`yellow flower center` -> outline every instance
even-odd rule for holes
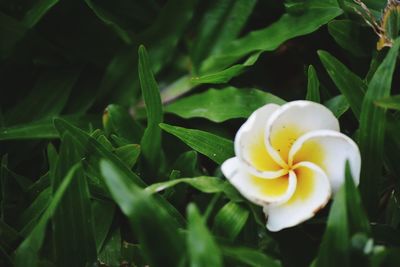
[[[284,125],[274,129],[270,136],[270,142],[272,146],[278,153],[282,159],[284,164],[278,164],[267,151],[265,143],[264,135],[257,136],[253,142],[250,152],[250,159],[253,166],[261,171],[270,170],[274,171],[285,170],[286,174],[278,178],[272,179],[259,178],[255,176],[252,177],[253,183],[258,185],[264,194],[271,196],[278,196],[284,194],[288,187],[288,174],[292,171],[296,174],[297,184],[295,192],[287,204],[289,204],[297,200],[305,199],[311,194],[314,189],[314,181],[313,172],[306,168],[302,167],[296,167],[296,164],[306,161],[314,163],[323,168],[324,154],[322,146],[316,142],[312,141],[306,141],[293,157],[289,159],[289,152],[296,141],[304,132],[300,129],[293,126]]]

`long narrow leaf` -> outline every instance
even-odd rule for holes
[[[179,184],[184,183],[189,185],[204,193],[218,193],[223,192],[226,196],[235,201],[240,201],[242,199],[231,185],[221,178],[205,176],[199,176],[201,177],[187,178],[181,178],[164,182],[156,183],[146,187],[146,191],[153,193],[159,192],[167,189]]]
[[[64,195],[66,191],[69,187],[75,175],[76,171],[81,167],[77,164],[72,167],[58,188],[53,197],[48,208],[40,219],[38,223],[32,231],[24,241],[20,245],[16,251],[15,258],[15,265],[18,267],[24,267],[29,266],[36,267],[38,263],[39,252],[44,240],[46,227],[49,220],[56,210]]]
[[[339,90],[346,98],[353,112],[358,119],[361,112],[362,101],[366,88],[366,84],[356,75],[352,72],[344,65],[338,60],[327,52],[325,51],[318,51],[319,57],[328,73],[333,81],[336,85]]]
[[[374,103],[375,99],[379,99],[390,95],[393,73],[397,59],[398,51],[400,44],[400,39],[398,39],[388,53],[384,60],[378,68],[371,80],[364,98],[360,118],[360,132],[359,137],[363,166],[361,174],[360,187],[363,199],[369,214],[372,217],[377,214],[378,196],[379,180],[382,174],[383,153],[386,119],[384,110],[378,107]]]
[[[143,250],[148,261],[151,266],[178,266],[183,259],[184,247],[184,243],[173,218],[160,206],[157,203],[154,198],[136,185],[126,176],[110,161],[102,160],[100,163],[100,169],[113,198],[126,216],[129,218],[133,230],[140,243]]]
[[[229,119],[240,118],[248,118],[252,112],[263,105],[271,103],[279,104],[283,104],[285,101],[280,98],[269,93],[254,89],[246,90],[233,87],[228,87],[221,89],[210,89],[206,92],[184,98],[177,101],[169,105],[165,108],[166,112],[173,113],[184,118],[194,118],[199,117],[208,119],[215,122],[221,122]]]
[[[342,10],[337,6],[337,2],[332,0],[326,1],[312,0],[306,2],[301,14],[293,14],[287,13],[282,16],[279,20],[265,28],[252,32],[247,35],[228,44],[219,50],[221,51],[208,58],[202,65],[202,73],[214,72],[225,68],[244,56],[256,51],[273,51],[280,45],[287,40],[292,38],[310,33],[314,31],[342,13]]]
[[[65,193],[63,199],[53,217],[53,223],[55,247],[56,261],[58,266],[82,266],[96,261],[96,250],[93,227],[94,222],[92,215],[91,206],[86,178],[81,168],[75,174],[75,179]],[[51,176],[53,192],[56,192],[69,168],[81,160],[81,156],[76,149],[72,136],[67,131],[62,138],[60,152],[57,167],[53,177]]]
[[[312,101],[319,103],[320,102],[319,83],[319,82],[315,68],[311,65],[310,65],[308,69],[308,79],[307,92],[306,99]]]
[[[233,148],[233,142],[224,138],[215,135],[210,133],[198,130],[184,128],[170,125],[166,124],[160,124],[160,127],[167,132],[176,136],[177,137],[193,149],[206,156],[217,163],[220,164],[226,160],[234,155]]]
[[[187,207],[188,219],[187,246],[189,251],[190,261],[190,267],[207,266],[213,266],[217,267],[222,266],[222,258],[220,250],[215,241],[212,235],[207,228],[204,220],[199,213],[197,207],[193,204],[189,204],[188,209]]]
[[[146,185],[141,178],[129,169],[124,162],[121,161],[118,157],[108,150],[92,137],[85,132],[77,128],[65,121],[57,118],[54,122],[56,129],[62,134],[68,131],[75,139],[75,144],[79,145],[81,150],[83,150],[86,157],[86,163],[90,168],[94,169],[98,173],[99,163],[100,159],[104,158],[112,162],[116,168],[138,186],[141,187],[145,187]],[[168,202],[164,199],[158,195],[157,199],[160,205],[162,205],[169,213],[173,215],[176,220],[176,224],[180,225],[184,222],[182,215]],[[104,189],[104,183],[101,179],[95,185],[101,189]]]
[[[228,238],[228,239],[233,241],[238,235],[241,231],[245,225],[249,216],[249,211],[241,206],[241,205],[233,202],[229,202],[223,207],[221,209],[217,214],[214,219],[213,232],[217,234]]]
[[[142,152],[145,157],[154,168],[160,162],[161,140],[161,130],[157,125],[163,121],[163,115],[161,99],[159,89],[152,72],[147,52],[144,46],[139,46],[139,76],[144,102],[146,106],[147,120],[147,127],[141,141]]]

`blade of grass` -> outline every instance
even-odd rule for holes
[[[192,129],[188,129],[181,127],[174,126],[162,123],[160,127],[167,132],[177,137],[193,149],[206,156],[218,164],[222,164],[226,160],[234,155],[233,146],[233,142],[229,140],[207,132]]]
[[[207,119],[216,122],[222,122],[226,120],[237,118],[248,118],[253,111],[262,106],[269,103],[282,104],[286,102],[280,98],[269,93],[254,89],[249,89],[249,90],[232,87],[227,87],[222,89],[210,89],[202,93],[183,98],[169,105],[165,109],[166,112],[172,113],[184,118],[194,118],[198,117]]]
[[[380,107],[389,109],[400,110],[400,95],[393,95],[393,96],[382,98],[375,101],[375,104]]]
[[[141,140],[141,146],[143,155],[150,164],[151,167],[156,168],[156,166],[160,166],[161,152],[161,130],[157,125],[163,121],[163,113],[161,99],[159,89],[152,72],[147,52],[144,46],[139,46],[139,76],[144,102],[146,106],[147,120],[147,126]]]
[[[86,178],[82,169],[75,171],[75,179],[71,182],[71,186],[67,189],[61,202],[53,217],[54,245],[57,265],[61,267],[72,266],[83,266],[87,264],[92,264],[96,259],[96,250],[93,227],[93,220],[89,196],[90,197]],[[54,175],[50,176],[53,193],[56,192],[69,168],[81,160],[81,156],[75,147],[74,140],[68,132],[63,135],[57,166]]]
[[[165,190],[179,184],[184,183],[189,185],[204,193],[218,193],[223,192],[226,196],[234,201],[241,201],[243,200],[237,192],[231,185],[221,178],[205,176],[199,176],[201,177],[185,178],[181,178],[172,180],[165,182],[156,183],[146,187],[146,191],[152,194],[158,192]]]
[[[58,188],[53,197],[50,204],[37,224],[32,231],[22,243],[20,244],[15,253],[15,266],[20,267],[24,267],[28,266],[35,267],[37,266],[38,262],[39,253],[44,241],[46,229],[49,219],[51,218],[58,207],[66,191],[69,187],[78,169],[81,168],[80,164],[76,164],[71,168],[66,176]]]
[[[365,91],[367,87],[365,83],[356,75],[352,72],[343,64],[329,53],[325,51],[317,51],[320,59],[329,75],[339,90],[346,98],[356,118],[360,117],[362,103]]]
[[[141,245],[150,266],[179,266],[184,256],[184,245],[183,240],[173,219],[162,207],[158,205],[154,198],[136,185],[127,177],[110,161],[102,160],[100,163],[101,172],[114,200],[129,219],[133,230]]]
[[[110,197],[104,192],[104,181],[97,177],[101,177],[99,171],[99,163],[100,159],[104,158],[112,162],[118,169],[121,172],[139,187],[145,187],[146,185],[141,178],[129,169],[118,157],[108,150],[92,137],[85,132],[75,127],[64,120],[56,119],[54,122],[56,128],[59,132],[61,134],[68,132],[74,137],[75,143],[84,153],[85,160],[84,165],[94,171],[97,178],[94,182],[95,187],[99,187],[103,197]],[[184,225],[184,220],[181,214],[168,202],[160,196],[156,196],[158,203],[162,206],[175,218],[178,225]]]
[[[315,68],[311,65],[310,65],[308,69],[308,82],[307,89],[306,100],[313,101],[319,103],[320,103],[319,81]]]
[[[222,257],[221,252],[212,235],[206,226],[205,222],[203,218],[200,214],[196,206],[192,203],[187,206],[188,226],[188,231],[186,240],[190,259],[190,267],[205,266],[214,266],[216,267],[223,266],[222,261]]]
[[[382,174],[384,140],[385,136],[385,130],[386,120],[385,111],[374,104],[374,100],[389,96],[390,94],[393,73],[397,59],[398,51],[400,44],[400,39],[398,39],[388,53],[384,60],[378,68],[370,82],[362,104],[360,119],[360,131],[359,135],[360,149],[362,157],[363,166],[361,174],[360,187],[362,197],[370,217],[375,217],[378,210],[378,195],[379,181]]]
[[[248,209],[243,208],[239,203],[229,202],[224,206],[220,209],[214,219],[214,223],[212,229],[215,234],[225,237],[232,241],[239,235],[246,223],[248,219],[250,213]]]

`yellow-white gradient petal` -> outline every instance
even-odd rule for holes
[[[271,157],[266,148],[265,143],[265,131],[268,119],[280,106],[273,104],[268,104],[256,110],[240,128],[237,133],[235,139],[235,154],[240,159],[239,163],[242,164],[247,171],[258,177],[271,178],[275,178],[287,174],[287,170],[283,170],[282,166],[277,163],[276,158]]]
[[[285,202],[290,199],[296,188],[296,178],[294,173],[271,179],[267,178],[257,177],[250,173],[240,164],[238,158],[234,157],[234,158],[229,159],[222,164],[221,169],[225,176],[230,182],[242,195],[255,204],[263,206],[272,203],[276,204]]]
[[[346,159],[349,162],[353,178],[356,185],[358,185],[361,165],[361,158],[359,148],[352,139],[341,133],[328,130],[319,130],[302,135],[294,144],[289,154],[289,164],[295,164],[304,161],[313,162],[324,170],[331,184],[332,190],[335,194],[344,181]]]
[[[288,161],[288,156],[290,149],[296,140],[302,135],[308,132],[325,129],[336,131],[340,130],[338,121],[331,111],[323,105],[308,101],[299,100],[287,103],[282,106],[269,117],[266,130],[266,146],[272,157],[279,157],[281,164]]]
[[[268,216],[267,229],[271,231],[279,231],[285,228],[294,226],[312,217],[322,208],[326,205],[330,198],[331,192],[329,181],[323,170],[313,163],[307,162],[301,162],[291,171],[292,175],[296,177],[297,183],[295,191],[290,199],[284,203],[276,205],[268,205],[264,206],[264,213]]]

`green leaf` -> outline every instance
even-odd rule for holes
[[[68,132],[74,137],[75,141],[75,145],[79,145],[84,152],[84,156],[90,157],[94,162],[90,162],[94,165],[99,163],[98,162],[101,158],[105,158],[111,161],[123,171],[127,175],[139,186],[144,186],[145,184],[140,178],[128,169],[128,168],[118,157],[108,150],[92,137],[85,132],[80,129],[75,127],[64,120],[60,119],[55,119],[54,122],[55,127],[61,135],[66,132]]]
[[[218,71],[227,67],[241,58],[255,51],[273,51],[286,41],[292,38],[313,32],[343,12],[337,5],[336,1],[326,1],[322,2],[317,0],[311,0],[306,3],[302,14],[293,14],[287,13],[280,17],[280,19],[266,28],[254,31],[241,38],[231,42],[221,48],[218,53],[206,59],[202,66],[201,73],[206,74]]]
[[[354,180],[351,173],[350,167],[348,161],[346,164],[345,179],[345,183],[344,185],[346,193],[346,202],[348,214],[349,224],[348,222],[350,233],[354,234],[357,233],[363,233],[370,237],[371,233],[371,230],[369,222],[361,200],[361,197],[354,183]]]
[[[86,178],[82,169],[75,171],[75,179],[71,182],[71,186],[67,189],[62,200],[54,214],[53,219],[54,240],[56,260],[58,266],[83,266],[87,264],[92,264],[96,259],[96,250],[93,227],[94,222],[93,220],[88,188]],[[75,146],[73,137],[68,132],[63,135],[57,166],[53,177],[50,177],[52,184],[53,193],[57,192],[64,176],[73,165],[81,161],[81,156]]]
[[[231,119],[238,118],[247,118],[258,108],[266,104],[272,103],[279,104],[283,104],[285,101],[271,94],[255,89],[250,89],[248,90],[231,87],[227,87],[222,89],[210,89],[203,93],[198,94],[183,98],[169,105],[165,109],[166,112],[173,113],[184,118],[194,118],[199,117],[208,119],[215,122],[220,122]]]
[[[54,128],[52,124],[52,120],[47,119],[43,120],[34,122],[30,122],[22,124],[9,127],[0,128],[0,140],[11,140],[32,139],[53,139],[58,138],[58,133]]]
[[[129,168],[132,168],[135,164],[140,154],[140,146],[136,144],[129,144],[117,148],[115,151],[116,155],[124,162],[126,163]]]
[[[147,262],[146,261],[143,257],[143,253],[140,244],[134,244],[124,241],[121,249],[121,253],[120,258],[121,258],[123,262],[127,262],[134,266],[145,266]]]
[[[83,154],[86,159],[85,166],[86,166],[96,173],[96,177],[99,178],[99,162],[103,157],[113,163],[116,168],[138,186],[141,187],[145,187],[146,185],[140,177],[134,173],[115,155],[102,146],[100,143],[83,131],[77,128],[65,121],[57,118],[54,122],[56,129],[61,133],[69,132],[75,138],[75,143],[83,152]],[[159,204],[164,208],[175,218],[178,225],[182,225],[184,220],[180,213],[168,202],[158,195],[156,198]],[[102,196],[108,197],[108,195],[104,195],[104,184],[103,180],[97,180],[92,182],[103,194]]]
[[[97,252],[99,254],[102,249],[108,234],[110,233],[113,220],[116,209],[115,204],[110,201],[95,199],[92,203],[92,210],[93,218],[96,223],[94,223],[94,229]]]
[[[35,4],[33,6],[25,15],[22,21],[22,22],[26,27],[30,28],[34,27],[49,10],[60,1],[58,0],[37,0]]]
[[[131,102],[135,94],[137,94],[139,89],[139,81],[137,73],[137,45],[131,45],[115,53],[115,54],[106,68],[105,73],[100,83],[100,87],[98,90],[98,98],[109,103],[114,103],[127,104]]]
[[[160,161],[161,141],[161,130],[157,125],[163,121],[163,115],[162,106],[159,89],[152,72],[147,52],[144,46],[139,46],[139,76],[144,102],[146,106],[147,120],[147,127],[142,138],[141,143],[142,152],[144,157],[151,165],[153,167],[159,166]]]
[[[232,241],[237,237],[245,225],[249,216],[249,211],[241,206],[241,205],[233,202],[229,202],[221,209],[219,211],[215,217],[213,227],[213,232],[218,235],[223,236],[227,238]]]
[[[318,77],[315,69],[311,64],[308,69],[308,80],[307,91],[306,100],[313,101],[315,102],[320,103],[319,83]]]
[[[40,120],[2,128],[0,128],[0,140],[16,140],[49,139],[54,139],[59,138],[59,135],[53,124],[53,117],[48,119]],[[72,115],[70,116],[65,116],[59,117],[66,120],[73,125],[78,126],[88,131],[92,125],[99,125],[99,118],[89,115],[78,116]]]
[[[190,267],[205,266],[223,266],[221,252],[214,239],[212,235],[207,228],[204,220],[201,216],[198,210],[193,203],[189,204],[187,209],[188,223],[188,231],[186,240],[190,259]]]
[[[382,175],[383,153],[386,120],[385,111],[374,104],[374,100],[389,97],[392,83],[392,78],[397,59],[398,51],[400,44],[400,39],[398,39],[388,53],[384,60],[377,69],[370,82],[362,104],[360,119],[360,131],[359,135],[360,149],[362,157],[363,166],[361,174],[360,187],[361,193],[369,215],[373,217],[377,214],[378,198],[379,179]]]
[[[105,125],[106,131],[117,134],[118,136],[127,140],[131,143],[135,143],[135,144],[139,143],[142,136],[143,132],[142,126],[137,123],[130,115],[128,110],[120,106],[116,105],[109,105],[106,109],[105,113],[103,116],[103,120]]]
[[[354,180],[351,174],[350,165],[346,161],[345,181],[343,186],[337,192],[330,210],[326,229],[323,238],[319,253],[314,266],[337,266],[338,263],[341,266],[350,266],[350,255],[351,237],[355,234],[364,234],[367,236],[371,236],[371,231],[368,219],[362,205],[360,195],[354,184]]]
[[[380,107],[388,109],[400,110],[400,95],[393,95],[393,96],[382,98],[375,101],[375,104]]]
[[[126,44],[132,44],[133,40],[131,34],[126,30],[121,27],[118,22],[118,18],[113,15],[100,5],[95,1],[89,0],[84,0],[87,5],[102,22],[110,27]]]
[[[198,167],[198,153],[195,151],[191,150],[183,153],[178,157],[172,165],[171,169],[179,171],[181,176],[185,177],[189,177],[200,176],[201,174]]]
[[[350,235],[348,223],[348,212],[346,202],[346,191],[343,185],[336,194],[331,207],[330,210],[326,228],[315,265],[315,267],[319,267],[340,266],[345,267],[350,266],[350,258],[349,254],[350,244],[349,237]]]
[[[360,39],[360,35],[361,27],[360,25],[350,20],[334,20],[328,23],[328,30],[330,34],[340,46],[354,55],[359,57],[368,56],[367,51],[365,47]]]
[[[375,252],[371,260],[371,266],[374,267],[397,267],[400,261],[400,249],[398,248],[381,248]]]
[[[95,137],[98,142],[105,148],[110,151],[112,151],[114,149],[113,144],[109,141],[107,137],[101,133],[99,135]]]
[[[352,72],[344,65],[337,59],[327,52],[323,51],[318,51],[318,54],[326,70],[335,84],[339,90],[346,98],[356,118],[360,117],[362,103],[364,95],[364,91],[366,90],[366,84],[356,75]]]
[[[182,237],[179,233],[177,226],[172,217],[162,207],[158,205],[154,198],[143,190],[138,187],[112,163],[103,159],[100,163],[101,172],[110,191],[113,198],[121,209],[124,214],[129,218],[133,230],[140,243],[148,262],[152,266],[179,266],[184,256],[184,245]]]
[[[103,263],[109,266],[120,266],[121,262],[122,255],[121,254],[122,245],[120,229],[118,228],[111,231],[110,231],[109,235],[99,256],[99,260]],[[126,243],[123,247],[127,247]]]
[[[164,182],[156,183],[151,185],[146,188],[146,191],[152,194],[158,192],[165,190],[179,184],[184,183],[189,185],[204,193],[218,193],[222,192],[226,194],[229,198],[235,201],[241,201],[242,199],[235,189],[226,181],[220,178],[215,177],[203,176],[198,177],[188,178],[181,178],[168,181]]]
[[[222,252],[224,256],[234,260],[241,263],[246,264],[246,266],[257,267],[261,267],[265,266],[272,267],[278,267],[282,266],[278,260],[276,260],[260,251],[253,249],[245,247],[234,247],[222,246]]]
[[[21,232],[20,230],[21,235],[25,236],[30,232],[37,222],[40,217],[46,209],[50,203],[52,194],[51,189],[49,186],[48,188],[44,189],[35,199],[20,215],[18,222],[18,226],[22,227],[21,228]]]
[[[168,86],[161,91],[161,96],[163,104],[164,103],[172,102],[171,101],[188,92],[197,86],[192,82],[194,81],[192,77],[189,76],[191,75],[184,75],[173,82]]]
[[[192,129],[188,129],[181,127],[174,126],[162,123],[160,127],[167,132],[177,137],[186,144],[193,149],[206,156],[218,164],[222,164],[226,160],[234,155],[233,146],[233,142],[229,140],[207,132]]]
[[[38,263],[38,258],[40,249],[42,246],[45,236],[46,227],[49,220],[53,215],[62,199],[64,194],[69,187],[74,178],[75,174],[80,167],[80,164],[76,164],[70,169],[68,173],[65,177],[55,193],[48,207],[41,218],[32,231],[23,242],[19,246],[15,253],[15,265],[18,267],[23,267],[30,266],[35,267]]]
[[[246,59],[244,63],[240,64],[237,64],[223,70],[199,76],[195,76],[191,78],[191,82],[193,86],[201,84],[221,84],[229,82],[232,78],[237,76],[241,74],[245,71],[251,66],[255,64],[259,57],[261,53],[257,52]]]
[[[221,49],[221,47],[234,40],[240,33],[252,11],[256,1],[252,0],[239,1],[229,0],[217,0],[210,3],[205,13],[198,26],[197,34],[193,41],[193,45],[191,49],[191,58],[196,69],[198,69],[203,59],[207,56]]]
[[[346,98],[342,94],[337,96],[336,96],[326,101],[324,104],[327,108],[329,108],[336,117],[339,118],[350,108],[349,104]]]
[[[16,219],[20,210],[20,195],[24,193],[24,190],[18,182],[14,174],[7,168],[8,160],[8,156],[4,154],[1,158],[0,173],[0,189],[1,189],[0,215],[2,220],[7,223],[12,224]]]
[[[169,60],[175,51],[179,51],[178,43],[182,37],[185,31],[189,26],[195,11],[198,1],[194,0],[180,1],[182,0],[168,0],[158,14],[160,15],[152,22],[151,27],[142,34],[139,37],[142,43],[148,48],[152,64],[152,69],[156,74],[162,69]],[[171,14],[175,14],[172,17]]]

